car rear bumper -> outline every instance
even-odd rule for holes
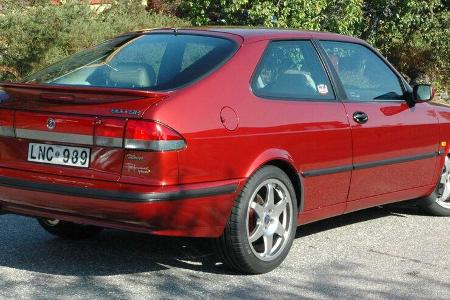
[[[39,217],[54,218],[73,222],[163,235],[180,236],[213,237],[220,236],[228,219],[235,197],[240,185],[240,180],[235,180],[179,186],[156,187],[135,185],[65,177],[13,170],[0,168],[0,211]]]

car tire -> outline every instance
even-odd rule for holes
[[[441,177],[435,189],[432,194],[427,197],[419,199],[418,204],[424,211],[430,214],[437,216],[450,216],[450,158],[447,156],[444,164]]]
[[[48,232],[53,235],[64,239],[77,240],[89,239],[99,234],[104,228],[88,225],[84,225],[53,219],[38,219],[39,224]]]
[[[268,272],[279,266],[288,254],[296,233],[297,221],[297,204],[295,190],[289,177],[280,169],[274,166],[264,166],[252,175],[236,200],[223,235],[215,241],[216,251],[221,261],[227,266],[237,271],[249,274],[259,274]]]

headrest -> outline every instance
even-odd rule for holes
[[[300,95],[305,97],[310,96],[316,95],[316,91],[314,85],[310,82],[305,74],[298,72],[289,72],[289,71],[280,75],[275,82],[273,82],[264,89],[270,94],[277,95],[283,95],[289,97],[295,97]]]
[[[291,85],[291,84],[295,86],[302,85],[308,85],[308,79],[306,75],[300,72],[297,72],[289,70],[279,76],[276,83],[280,84]]]
[[[147,88],[152,86],[156,84],[156,77],[155,72],[151,66],[146,64],[132,63],[123,63],[121,64],[113,65],[109,77],[112,82],[116,87],[131,88]]]

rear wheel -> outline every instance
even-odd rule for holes
[[[287,255],[291,247],[296,231],[296,215],[297,209],[295,191],[289,177],[279,168],[272,166],[266,166],[257,171],[249,180],[236,201],[223,235],[216,241],[217,251],[220,257],[226,265],[241,272],[255,274],[268,272],[280,265]]]
[[[95,236],[101,232],[104,228],[88,225],[83,225],[59,220],[55,219],[38,219],[39,224],[48,232],[53,235],[60,237],[64,239],[78,240],[87,239]]]
[[[419,205],[427,212],[434,215],[439,216],[450,216],[450,160],[448,156],[445,159],[445,161],[440,180],[434,192],[429,196],[420,200]]]

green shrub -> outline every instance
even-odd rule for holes
[[[190,24],[199,25],[234,25],[280,27],[287,27],[328,31],[361,37],[374,45],[403,73],[411,79],[427,75],[440,90],[450,90],[450,0],[411,0],[405,1],[383,0],[295,0],[287,1],[265,0],[149,0],[147,8],[149,12],[145,11],[141,0],[114,0],[111,8],[99,14],[92,11],[87,4],[72,0],[66,0],[65,4],[60,6],[49,5],[47,0],[0,0],[0,79],[14,79],[62,58],[76,51],[93,45],[123,32],[144,28],[181,26]],[[160,14],[161,12],[182,17],[189,21]]]
[[[288,1],[270,0],[188,0],[181,2],[180,7],[181,16],[188,18],[196,25],[242,25],[276,27],[286,27],[327,31],[356,36],[367,40],[380,50],[400,71],[412,79],[426,75],[430,78],[438,88],[450,90],[450,10],[450,0],[407,0],[402,1],[386,0],[292,0]]]
[[[369,41],[382,51],[398,69],[412,79],[428,77],[436,86],[440,90],[450,89],[450,5],[449,1],[434,0],[422,1],[406,1],[377,0],[373,1],[366,1],[365,7],[364,26],[361,37]]]
[[[32,6],[20,5],[9,7],[0,13],[0,69],[0,80],[15,79],[56,61],[75,52],[93,45],[122,33],[140,29],[158,27],[168,27],[188,25],[188,23],[177,18],[145,11],[140,0],[118,1],[109,9],[101,13],[96,13],[85,3],[77,1],[68,1],[61,6],[36,4]]]

